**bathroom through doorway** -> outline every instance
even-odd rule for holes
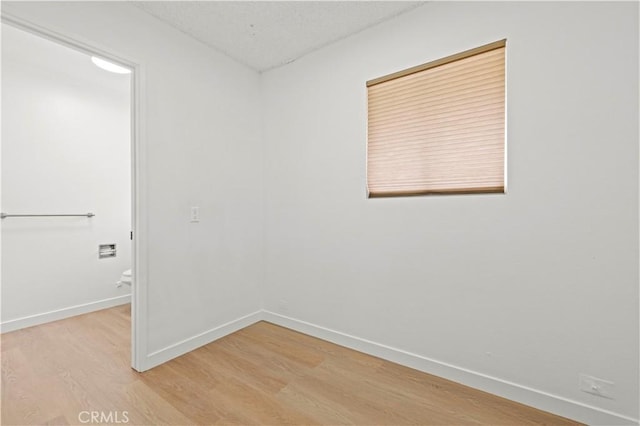
[[[2,29],[2,190],[1,194],[2,260],[2,334],[112,307],[132,305],[136,286],[136,196],[135,67],[99,50],[71,42],[3,16]],[[135,339],[131,338],[132,367],[136,365]],[[135,302],[130,314],[135,338]]]

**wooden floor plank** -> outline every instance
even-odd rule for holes
[[[126,305],[1,335],[0,345],[2,353],[2,401],[0,416],[2,425],[59,424],[78,424],[81,411],[117,412],[120,417],[127,411],[128,424],[151,425],[221,424],[228,425],[306,425],[319,424],[342,425],[416,425],[574,425],[578,423],[430,375],[265,322],[255,324],[144,373],[137,373],[130,368],[130,307]]]
[[[13,347],[12,349],[3,351],[1,363],[2,367],[2,424],[10,423],[15,424],[34,424],[42,421],[46,418],[51,418],[53,413],[49,413],[44,410],[42,406],[44,401],[40,400],[41,394],[33,391],[38,379],[29,368],[29,364],[19,347]]]
[[[144,416],[144,421],[138,421],[134,418],[130,418],[129,424],[163,424],[186,425],[192,423],[191,419],[186,416],[169,404],[149,386],[142,381],[138,380],[124,387],[123,392],[129,406],[135,406],[140,413]]]

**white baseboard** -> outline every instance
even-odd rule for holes
[[[638,419],[632,418],[555,395],[456,366],[340,332],[268,311],[262,311],[263,320],[346,347],[421,371],[478,389],[530,406],[591,425],[638,425]]]
[[[395,348],[265,310],[259,310],[149,354],[141,371],[145,371],[262,320],[300,332],[349,348],[471,387],[484,391],[530,406],[591,425],[639,425],[639,420],[528,387]],[[3,333],[123,304],[130,302],[130,295],[122,296],[5,322],[0,325]]]
[[[262,311],[260,310],[255,312],[233,320],[204,332],[181,341],[159,350],[153,352],[148,355],[141,371],[145,371],[168,361],[198,348],[239,330],[262,320]]]
[[[0,324],[1,333],[9,332],[33,326],[63,319],[95,311],[109,308],[129,303],[131,302],[131,295],[124,295],[111,298],[79,305],[20,318],[6,321]]]

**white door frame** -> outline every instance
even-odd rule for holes
[[[96,46],[94,42],[81,40],[24,20],[2,10],[2,23],[18,28],[81,52],[94,56],[99,56],[132,69],[131,88],[131,176],[132,180],[131,191],[132,202],[131,225],[133,233],[132,248],[132,275],[131,356],[131,367],[139,372],[147,369],[147,291],[148,268],[146,220],[148,213],[146,199],[146,160],[145,115],[143,97],[145,85],[143,64],[126,58],[108,49]]]

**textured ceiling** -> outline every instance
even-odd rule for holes
[[[310,52],[416,7],[424,3],[412,1],[154,1],[140,2],[134,1],[134,5],[208,45],[259,71],[264,71],[290,62]]]

